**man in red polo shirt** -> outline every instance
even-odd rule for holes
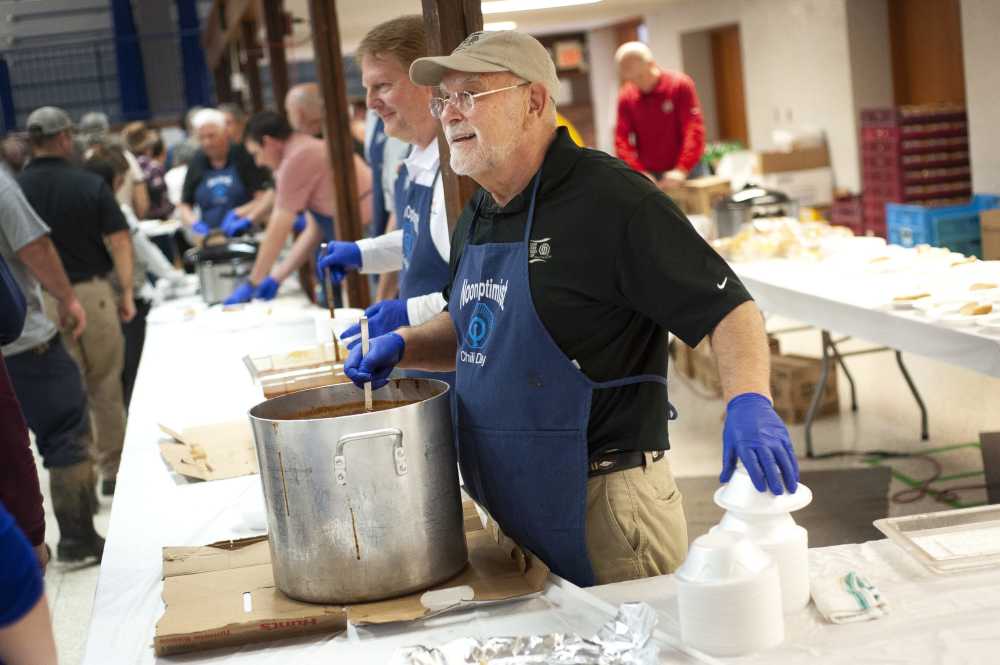
[[[660,70],[648,47],[640,42],[629,42],[619,47],[615,57],[620,79],[624,83],[619,95],[615,145],[617,156],[634,169],[641,172],[664,188],[677,187],[685,181],[688,173],[699,162],[704,150],[704,128],[700,107],[693,80],[683,73]]]

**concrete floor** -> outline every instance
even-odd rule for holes
[[[846,381],[840,380],[842,414],[821,420],[813,427],[816,453],[845,449],[859,451],[875,449],[911,452],[978,440],[979,431],[1000,431],[1000,380],[911,355],[906,360],[930,413],[930,441],[920,442],[918,412],[890,352],[849,358],[848,363],[858,385],[860,410],[851,414]],[[678,477],[718,474],[721,462],[721,429],[724,406],[721,400],[704,398],[690,385],[672,373],[669,396],[681,415],[671,426],[672,466]],[[52,562],[46,580],[61,664],[76,665],[83,655],[99,567],[71,567]],[[804,460],[803,426],[789,427],[802,468],[844,468],[861,463],[855,457],[838,457],[822,460]],[[939,456],[947,474],[982,469],[978,448],[964,448]],[[818,331],[782,334],[782,351],[817,356],[820,350]],[[948,508],[929,497],[911,504],[890,504],[890,515],[921,513]],[[47,510],[47,540],[54,548],[59,531],[50,510],[47,473],[39,466]],[[111,503],[103,498],[97,523],[99,532],[106,534]],[[982,502],[985,495],[981,490],[962,493],[964,501]],[[918,462],[909,460],[905,470],[913,476],[923,472]],[[789,328],[795,322],[769,320],[769,329]],[[863,343],[847,342],[841,350],[867,347]],[[973,476],[951,484],[968,484],[983,481]],[[893,480],[889,493],[906,488],[897,480]]]

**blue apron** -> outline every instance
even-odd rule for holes
[[[212,229],[219,228],[226,213],[233,208],[248,203],[250,197],[240,177],[235,164],[231,162],[221,169],[206,168],[203,176],[195,192],[195,200],[201,212],[201,219]]]
[[[606,382],[593,382],[563,353],[537,315],[530,292],[528,245],[533,225],[540,170],[534,180],[523,242],[471,245],[479,209],[473,219],[448,303],[458,339],[453,419],[462,475],[467,491],[481,504],[509,537],[542,559],[557,574],[580,586],[594,585],[595,577],[587,551],[585,526],[588,470],[588,429],[593,391],[644,382],[667,383],[663,375],[639,375]]]
[[[375,237],[382,235],[385,231],[389,215],[385,205],[385,199],[382,187],[382,171],[384,163],[384,155],[387,138],[384,128],[384,121],[380,117],[375,125],[369,149],[368,157],[372,175],[372,212],[370,236]]]
[[[430,225],[434,188],[440,173],[439,168],[430,186],[418,184],[414,181],[409,182],[408,171],[404,163],[400,170],[394,185],[397,221],[403,233],[403,264],[399,277],[399,293],[402,300],[442,291],[451,277],[449,264],[440,255],[433,241]],[[454,372],[440,373],[406,369],[403,374],[409,377],[432,378],[442,380],[453,386]]]

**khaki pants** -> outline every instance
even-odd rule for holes
[[[124,359],[124,338],[121,330],[116,297],[109,281],[104,279],[96,279],[72,285],[77,297],[86,313],[88,325],[79,340],[72,340],[71,330],[62,330],[62,337],[66,347],[81,369],[83,376],[96,435],[96,457],[103,478],[110,480],[116,477],[119,466],[126,424],[122,384],[122,374]],[[46,294],[46,309],[49,316],[59,325],[57,303]]]
[[[676,485],[666,456],[654,463],[646,452],[646,465],[588,479],[587,494],[586,538],[588,551],[598,584],[603,584],[671,573],[682,563],[687,554],[688,540],[681,495]]]

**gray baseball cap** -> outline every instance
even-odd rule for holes
[[[470,34],[449,56],[421,57],[412,63],[409,72],[411,80],[418,85],[434,86],[439,84],[448,71],[475,73],[510,72],[530,82],[538,82],[544,84],[550,96],[554,97],[559,86],[557,73],[553,62],[544,46],[530,35],[510,30],[504,31],[481,31]]]
[[[84,114],[80,120],[78,128],[81,133],[86,134],[103,134],[109,131],[110,124],[109,119],[106,113],[98,111],[93,111]]]
[[[62,108],[46,106],[33,110],[27,118],[26,126],[29,133],[51,136],[73,127],[72,119]]]

